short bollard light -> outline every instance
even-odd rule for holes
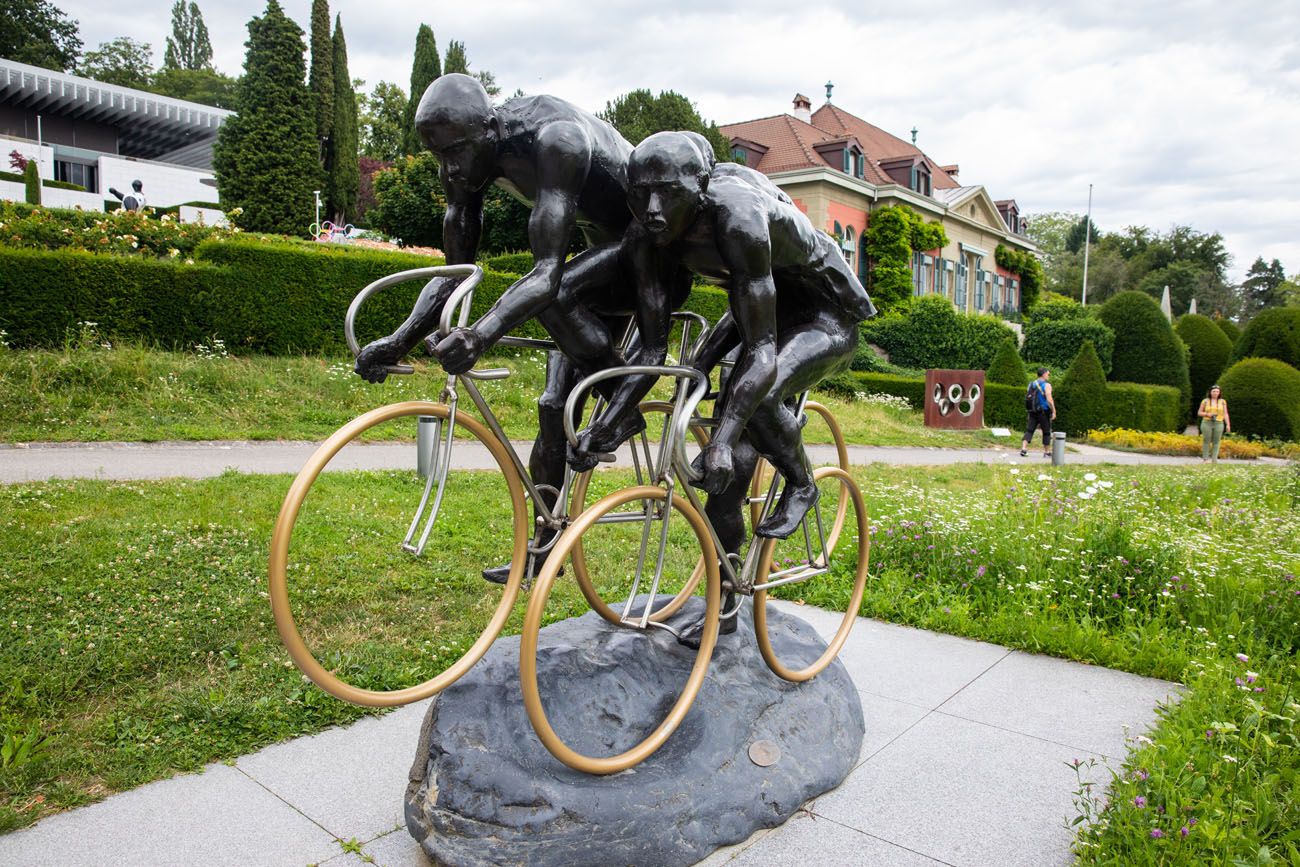
[[[417,470],[420,478],[427,478],[432,470],[434,452],[438,437],[437,418],[430,416],[419,416],[417,427]]]
[[[1066,433],[1057,431],[1052,433],[1052,464],[1055,466],[1063,465],[1065,461],[1065,451]]]

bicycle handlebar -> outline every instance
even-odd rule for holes
[[[630,375],[671,376],[677,379],[694,379],[694,387],[677,408],[671,433],[673,441],[673,452],[681,470],[689,480],[699,479],[700,474],[693,472],[686,455],[685,446],[687,431],[695,409],[709,390],[709,378],[702,372],[692,367],[651,365],[629,365],[609,368],[587,376],[576,385],[566,400],[563,422],[566,438],[575,449],[580,441],[573,421],[579,400],[597,383],[612,378]],[[597,455],[598,460],[607,462],[613,460],[613,455]]]
[[[355,318],[362,304],[377,291],[414,279],[428,279],[425,289],[436,279],[461,276],[466,277],[444,305],[439,329],[444,333],[449,330],[450,314],[455,305],[468,297],[482,277],[482,269],[475,265],[443,265],[405,270],[382,278],[369,284],[357,293],[346,312],[344,326],[346,343],[355,358],[362,351],[355,334]],[[409,364],[386,365],[385,370],[392,374],[412,374],[415,368]],[[465,303],[461,316],[462,324],[467,323],[471,304]]]

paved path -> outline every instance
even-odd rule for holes
[[[251,473],[296,473],[315,449],[318,443],[293,441],[211,441],[197,442],[127,443],[59,443],[0,445],[0,484],[56,478],[145,479],[171,477],[211,477],[230,469]],[[908,465],[933,465],[972,462],[996,463],[1020,459],[1016,447],[1010,446],[978,449],[849,446],[852,464],[882,463]],[[335,469],[388,469],[414,466],[414,445],[410,443],[360,443],[347,446],[329,465]],[[1121,452],[1086,445],[1070,444],[1066,463],[1167,464],[1197,464],[1200,459]],[[457,469],[488,469],[496,467],[488,451],[477,443],[461,442],[455,447],[454,458]],[[832,446],[812,445],[808,448],[815,463],[834,462]],[[515,446],[526,464],[532,442],[515,442]],[[1039,451],[1022,460],[1035,464],[1046,464]],[[626,447],[620,451],[620,465],[631,466]],[[1239,461],[1224,461],[1228,463],[1266,463]]]
[[[859,690],[868,726],[858,765],[841,786],[811,802],[788,823],[713,854],[703,864],[809,867],[813,865],[1052,865],[1069,863],[1076,773],[1066,763],[1096,758],[1091,778],[1104,786],[1127,752],[1128,736],[1140,734],[1155,721],[1157,704],[1178,693],[1174,684],[959,638],[860,619],[841,655]],[[343,850],[339,842],[355,840],[372,863],[394,867],[432,867],[402,824],[402,800],[425,706],[423,702],[383,716],[267,748],[228,765],[213,764],[200,773],[157,782],[0,837],[0,864],[63,867],[206,865],[363,867],[363,858]],[[826,611],[780,603],[829,637],[838,621]]]

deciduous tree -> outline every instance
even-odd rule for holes
[[[97,81],[132,88],[143,88],[148,87],[152,73],[151,46],[128,37],[118,37],[108,42],[102,43],[98,49],[86,53],[78,68],[79,74]]]
[[[380,80],[362,104],[360,121],[361,151],[366,157],[391,162],[403,155],[404,137],[403,126],[408,100],[407,94],[396,84]]]
[[[714,123],[706,121],[700,116],[694,104],[686,97],[674,91],[661,91],[657,97],[647,89],[637,89],[623,95],[608,103],[599,116],[611,124],[634,146],[653,133],[674,130],[693,131],[704,135],[713,147],[718,161],[731,161],[730,144]]]
[[[0,56],[19,62],[60,71],[71,71],[76,67],[82,44],[77,23],[58,8],[45,0],[6,0],[0,6]]]

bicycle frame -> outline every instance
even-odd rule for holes
[[[450,408],[444,432],[441,420],[433,420],[434,432],[430,439],[429,474],[420,500],[400,547],[415,556],[421,556],[439,513],[450,467],[455,431],[455,416],[462,388],[479,413],[492,434],[502,443],[537,515],[534,540],[529,543],[526,576],[532,575],[535,558],[548,552],[570,519],[568,499],[575,472],[566,466],[561,488],[537,484],[475,382],[501,380],[511,375],[507,368],[484,368],[448,375],[439,400]],[[437,331],[426,342],[431,346],[451,331],[453,319],[459,328],[468,326],[474,291],[482,277],[482,269],[474,265],[454,265],[405,270],[378,280],[362,289],[352,301],[345,316],[345,338],[354,357],[361,351],[355,335],[355,319],[362,304],[377,291],[414,279],[429,278],[422,292],[431,291],[437,279],[460,276],[465,278],[444,302]],[[680,311],[672,316],[682,322],[681,354],[693,353],[707,333],[708,323],[700,314]],[[498,341],[501,345],[547,351],[559,349],[553,341],[509,336]],[[391,374],[408,375],[415,372],[411,365],[390,365],[385,368]],[[625,350],[635,332],[635,324],[630,322],[621,342]],[[555,531],[545,544],[537,541],[543,530]],[[633,448],[633,462],[639,477],[641,472],[640,457]],[[541,494],[548,489],[556,494],[553,506]],[[604,398],[597,398],[592,414],[599,414]],[[692,325],[701,331],[694,341],[690,340]]]

